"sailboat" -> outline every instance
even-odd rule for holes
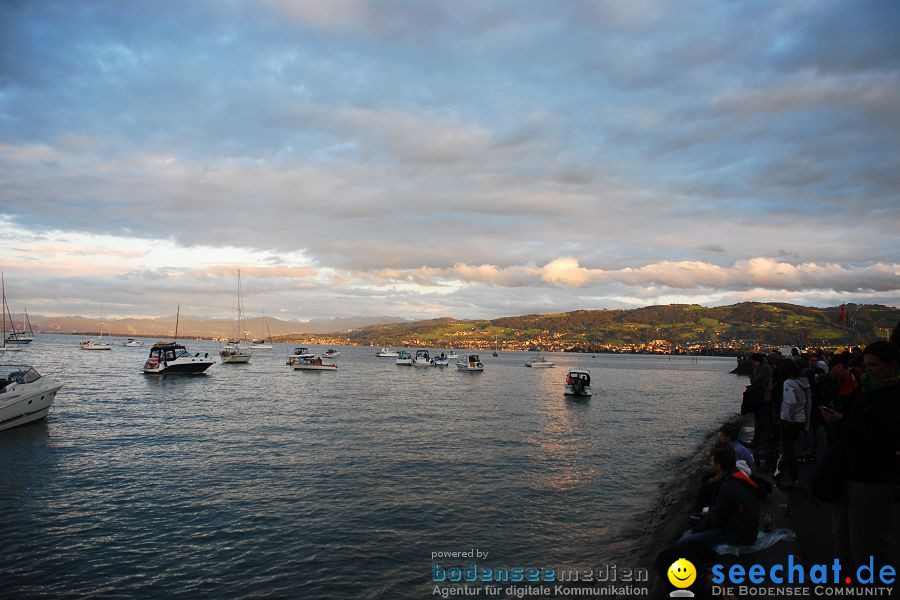
[[[263,315],[267,332],[267,337],[262,340],[253,340],[250,346],[251,349],[272,349],[271,340],[271,334],[268,326],[268,322],[264,312]]]
[[[5,292],[5,281],[1,272],[0,275],[0,286],[2,286],[2,314],[3,327],[2,325],[3,333],[2,338],[0,338],[0,352],[15,351],[19,351],[23,348],[13,345],[7,346],[6,323],[6,318],[9,313]],[[10,317],[10,323],[12,320]]]
[[[99,333],[99,337],[95,339],[83,341],[79,344],[82,350],[111,350],[112,346],[108,343],[103,341],[103,328],[104,324],[102,318],[102,304],[101,306],[101,321]],[[107,330],[107,337],[111,336]]]
[[[23,330],[18,333],[15,329],[15,325],[10,315],[10,319],[12,330],[8,336],[5,336],[6,344],[13,345],[23,345],[31,343],[34,339],[34,333],[26,309],[24,312],[25,316],[25,320],[23,323]],[[30,333],[25,332],[26,323]],[[9,310],[7,305],[7,311]]]
[[[498,351],[499,346],[498,345],[498,336],[495,336],[495,345],[494,350],[492,354],[492,356],[496,357],[499,356]]]
[[[237,337],[225,346],[220,353],[221,360],[223,364],[244,364],[249,363],[252,354],[246,349],[241,347],[240,339],[244,334],[242,326],[243,312],[242,292],[240,278],[240,272],[238,269],[238,291],[237,314]]]
[[[148,358],[143,367],[143,372],[147,374],[201,374],[214,364],[215,360],[206,352],[201,355],[200,351],[192,355],[187,351],[186,346],[177,343],[180,314],[180,305],[177,306],[174,342],[160,341],[152,346]]]

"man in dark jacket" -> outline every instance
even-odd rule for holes
[[[752,444],[757,449],[770,446],[773,434],[770,405],[772,389],[772,371],[765,354],[755,353],[750,356],[753,369],[750,380],[754,418],[754,438]]]
[[[679,543],[700,542],[713,547],[720,544],[742,545],[755,543],[757,537],[760,508],[759,494],[759,486],[741,471],[735,468],[735,457],[733,449],[729,446],[719,444],[711,452],[711,466],[715,472],[722,475],[720,484],[713,497],[712,503],[707,513],[693,529],[688,531],[680,538]]]

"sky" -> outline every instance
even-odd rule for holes
[[[522,314],[682,303],[716,306],[745,301],[776,301],[826,307],[848,302],[900,305],[900,1],[655,1],[314,0],[72,1],[8,0],[0,4],[0,261],[12,310],[47,315],[156,317],[182,311],[219,318],[235,314],[238,269],[246,314],[298,319],[359,316],[490,318]]]

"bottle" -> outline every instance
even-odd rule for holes
[[[772,531],[773,525],[771,513],[767,512],[764,518],[763,530],[765,533],[769,533]]]

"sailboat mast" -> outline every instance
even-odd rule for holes
[[[0,287],[2,287],[3,330],[2,341],[2,345],[1,347],[5,348],[6,344],[6,311],[7,309],[5,291],[5,280],[2,273],[0,273]]]
[[[177,342],[178,334],[178,330],[180,314],[180,305],[177,306],[176,320],[176,324],[174,338],[175,336],[175,342]]]

